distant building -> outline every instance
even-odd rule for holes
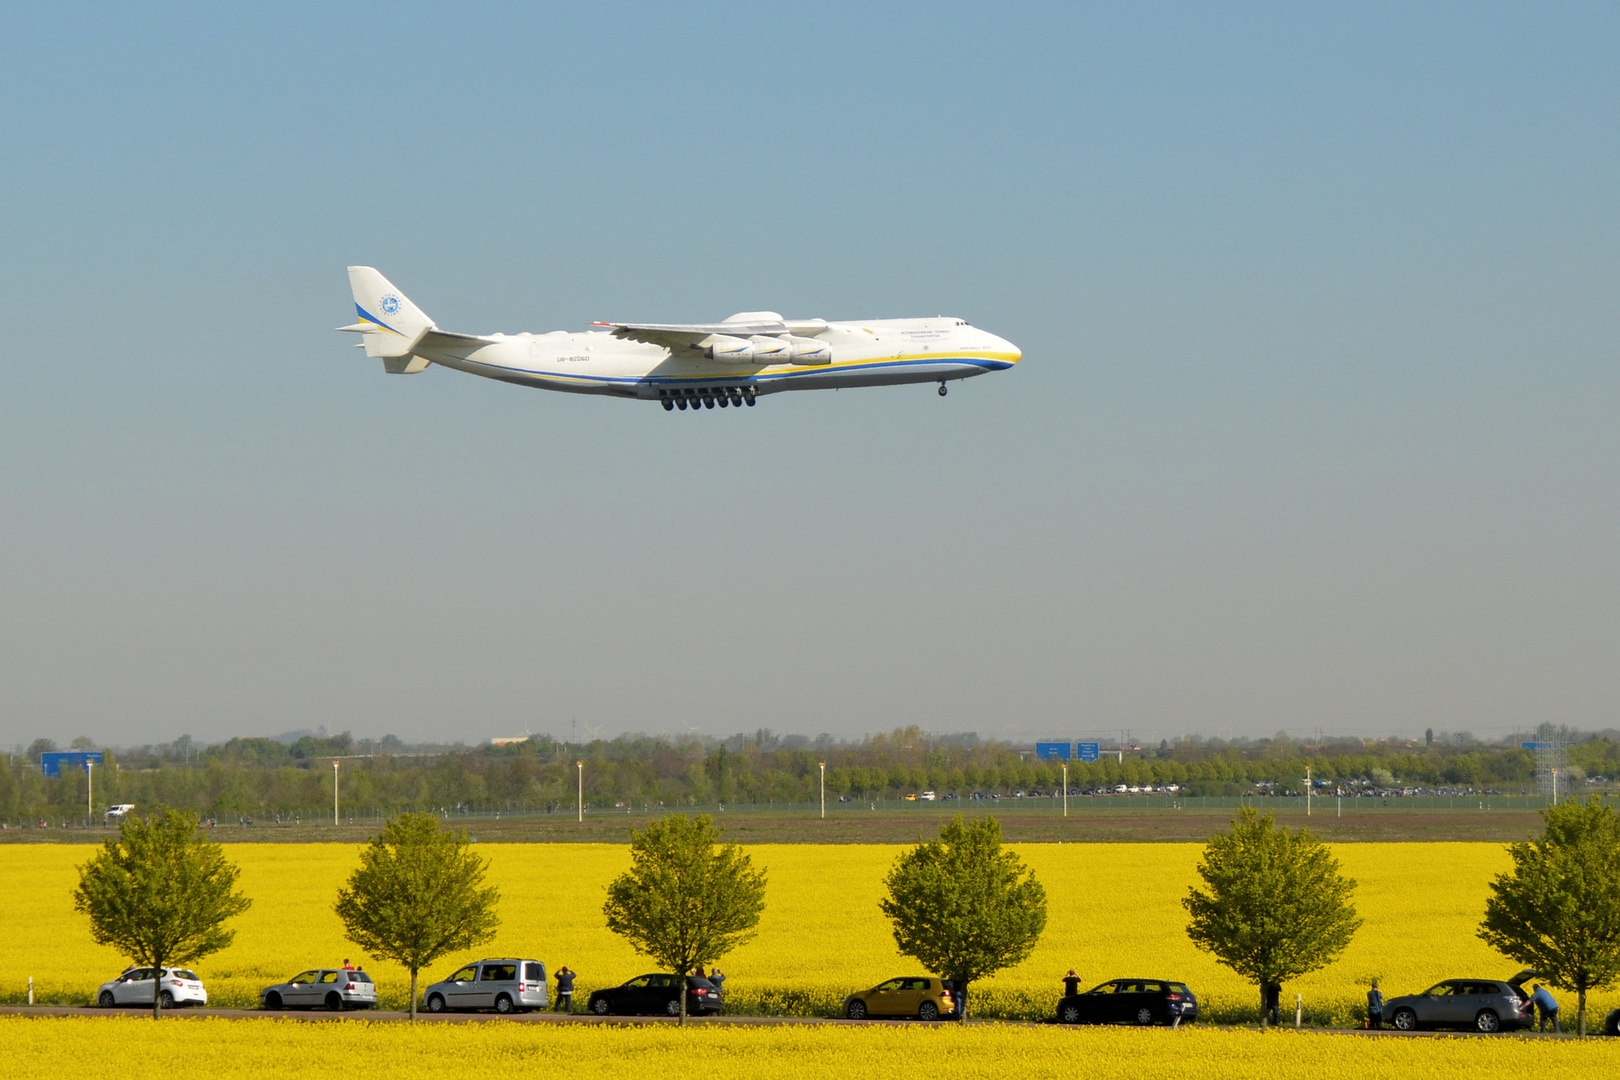
[[[526,734],[521,736],[505,737],[494,737],[490,739],[490,744],[497,747],[523,743],[529,741],[533,735]]]

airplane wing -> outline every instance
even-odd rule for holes
[[[771,320],[731,321],[713,324],[646,324],[599,322],[592,325],[609,328],[613,337],[661,346],[675,352],[703,348],[707,339],[717,335],[747,338],[756,335],[778,336],[785,334],[811,336],[827,328],[825,319],[788,321],[779,319]]]

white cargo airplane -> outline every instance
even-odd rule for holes
[[[1019,348],[956,317],[830,323],[823,319],[787,320],[775,312],[743,312],[712,325],[597,323],[604,331],[473,335],[443,331],[373,267],[350,266],[348,272],[359,321],[340,330],[360,333],[367,356],[382,358],[386,372],[412,375],[433,364],[518,384],[568,392],[601,394],[660,401],[666,410],[753,405],[757,395],[779,391],[936,382],[943,397],[947,381],[1010,368],[1021,359]]]

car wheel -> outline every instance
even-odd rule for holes
[[[98,1006],[105,1008],[110,1008],[115,1006],[116,1002],[114,995],[110,990],[102,990],[98,997]]]
[[[1475,1019],[1476,1030],[1483,1033],[1496,1033],[1500,1031],[1500,1020],[1496,1012],[1486,1009],[1479,1012]]]
[[[1139,1009],[1136,1018],[1136,1022],[1141,1025],[1148,1025],[1152,1024],[1154,1019],[1153,1014],[1150,1008],[1144,1006]]]
[[[919,1008],[918,1019],[925,1021],[936,1021],[939,1017],[939,1010],[937,1004],[932,1001],[924,1001]]]
[[[175,1007],[175,1000],[172,993],[167,990],[161,991],[160,1000],[161,1008],[166,1009],[171,1009]]]
[[[495,1009],[497,1013],[505,1015],[513,1012],[513,1002],[509,996],[503,994],[498,996],[495,1002]]]
[[[268,1010],[279,1010],[283,1009],[283,1000],[281,996],[278,992],[272,991],[266,995],[264,1002],[264,1007]]]
[[[342,1007],[342,1000],[340,995],[334,991],[327,994],[324,1000],[324,1004],[327,1009],[331,1011],[341,1011]]]
[[[433,994],[428,998],[427,1005],[429,1013],[441,1013],[445,1011],[446,1007],[445,999],[440,994]]]
[[[590,1009],[597,1015],[607,1015],[611,1009],[608,1000],[604,998],[593,998],[590,1002]]]
[[[1415,1012],[1407,1008],[1397,1009],[1393,1017],[1393,1024],[1396,1029],[1403,1031],[1415,1031],[1418,1026]]]
[[[1060,1011],[1059,1016],[1060,1022],[1068,1024],[1079,1024],[1081,1012],[1077,1005],[1071,1003],[1063,1006]]]
[[[680,1016],[681,1008],[680,1000],[678,999],[672,999],[666,1003],[665,1010],[668,1015],[673,1016]]]
[[[857,1000],[853,1000],[846,1005],[846,1017],[853,1020],[863,1020],[867,1018],[868,1014],[867,1006],[863,1001]]]

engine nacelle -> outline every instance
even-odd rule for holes
[[[791,336],[787,339],[791,346],[793,359],[796,364],[809,365],[818,365],[829,364],[832,359],[832,350],[830,344],[819,339]]]
[[[786,338],[755,335],[749,339],[753,349],[754,363],[762,366],[767,365],[790,363],[794,358],[794,347]]]
[[[712,335],[704,349],[707,356],[715,361],[737,363],[755,363],[754,346],[751,341],[727,335]]]

